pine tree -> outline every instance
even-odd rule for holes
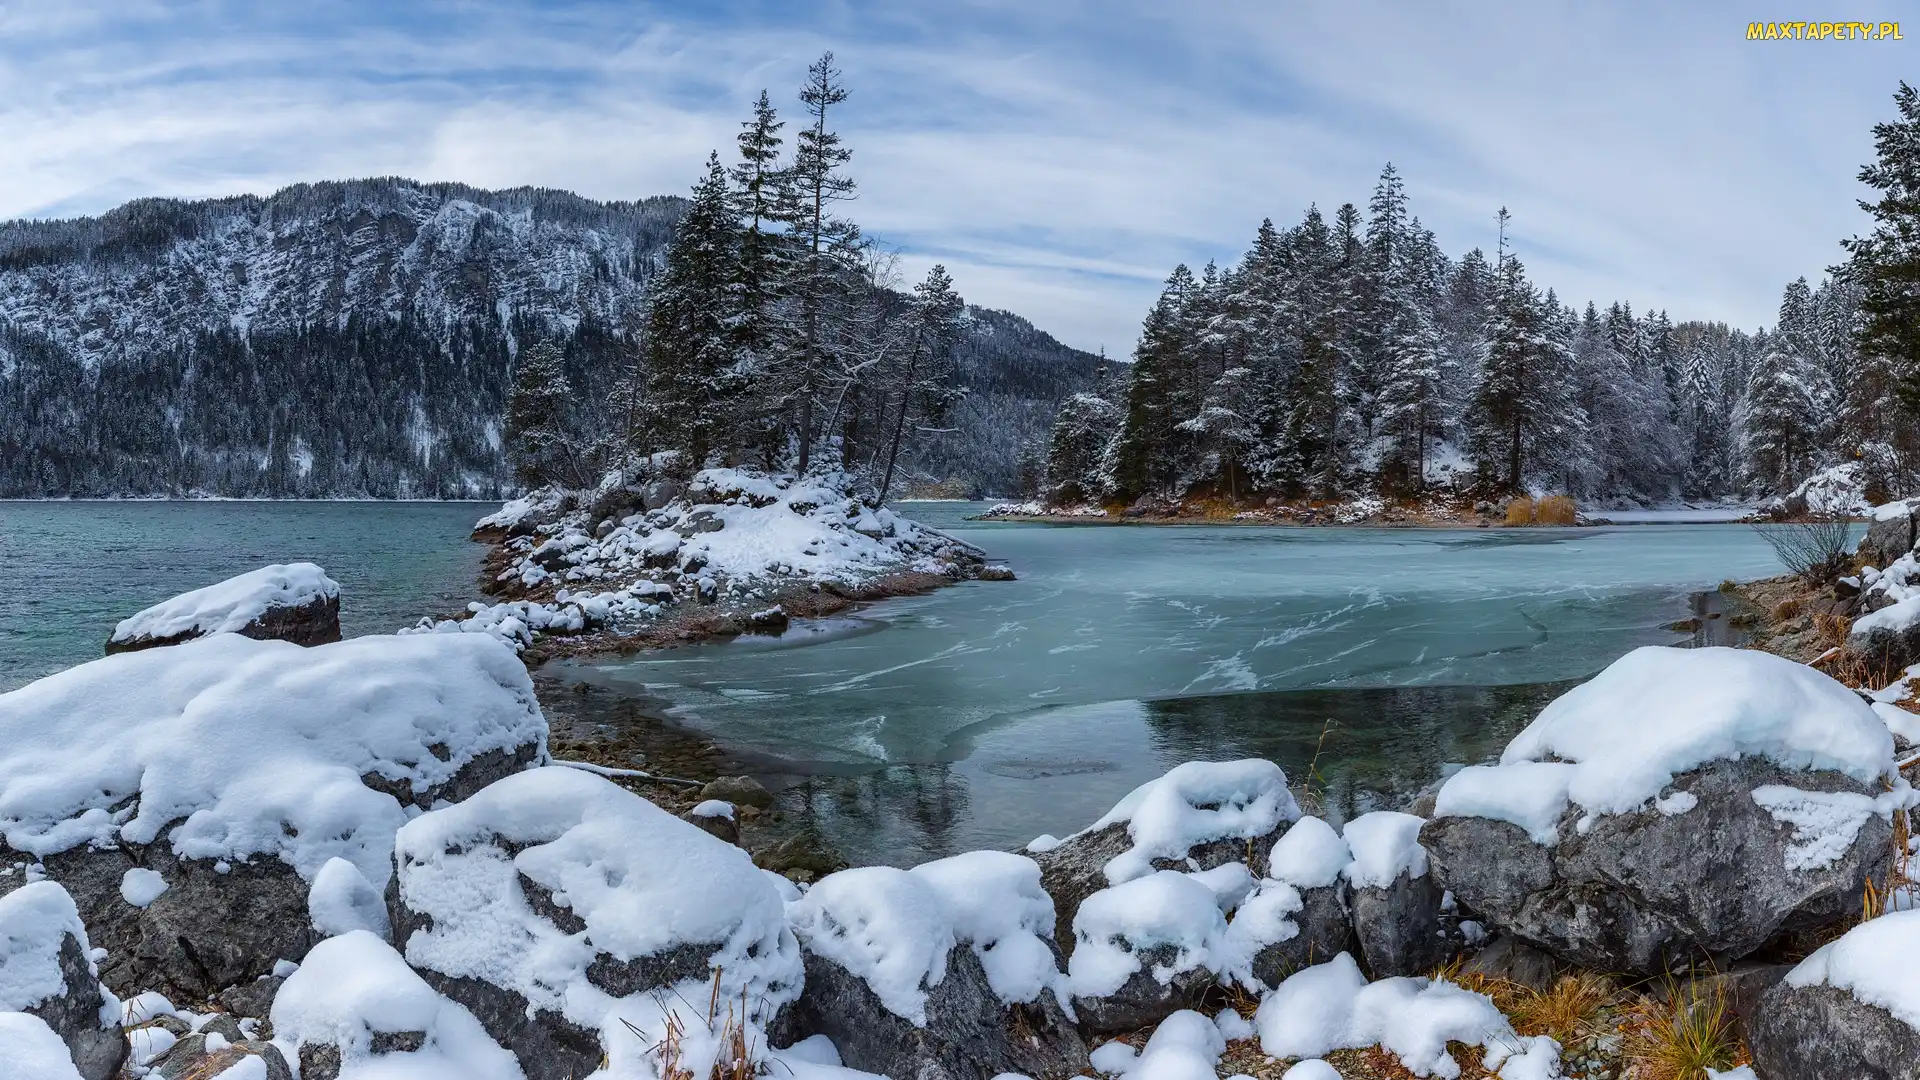
[[[834,215],[833,204],[854,198],[855,182],[843,171],[852,154],[828,124],[832,110],[849,96],[830,52],[811,65],[799,95],[808,123],[798,133],[789,189],[793,202],[787,213],[797,250],[792,288],[798,307],[797,341],[791,346],[791,396],[796,403],[797,469],[804,475],[813,463],[816,406],[838,346],[836,320],[843,316],[848,276],[856,271],[860,242],[858,227]]]
[[[650,285],[644,403],[641,409],[641,453],[670,449],[684,452],[683,467],[689,471],[704,468],[712,452],[732,450],[738,418],[732,414],[739,386],[734,376],[734,328],[736,260],[741,232],[733,212],[726,172],[716,154],[710,155],[706,176],[695,186],[686,215],[667,253],[662,271]]]
[[[1860,309],[1863,317],[1855,338],[1860,355],[1883,357],[1897,376],[1899,396],[1909,410],[1920,414],[1920,92],[1903,80],[1894,98],[1900,119],[1873,126],[1877,161],[1862,168],[1858,178],[1881,194],[1876,201],[1861,201],[1860,206],[1872,216],[1876,225],[1868,236],[1851,238],[1843,244],[1853,257],[1855,276],[1863,291]]]
[[[504,441],[518,481],[529,488],[547,484],[579,487],[585,478],[572,445],[573,433],[570,421],[571,390],[560,351],[550,343],[542,341],[523,350],[514,368],[512,389],[505,412]]]
[[[753,119],[744,122],[736,141],[740,159],[731,172],[734,185],[734,216],[741,224],[736,275],[738,315],[734,327],[735,342],[742,355],[757,361],[769,348],[773,313],[785,267],[784,238],[777,228],[783,209],[794,203],[788,190],[789,176],[779,165],[783,126],[763,89],[755,104]]]
[[[1747,392],[1743,431],[1751,478],[1769,493],[1784,494],[1808,473],[1815,445],[1810,435],[1817,421],[1817,402],[1806,377],[1810,366],[1785,336],[1776,334],[1754,371]]]
[[[1184,380],[1187,350],[1184,338],[1185,307],[1195,286],[1192,272],[1183,264],[1175,269],[1145,321],[1130,371],[1121,425],[1115,442],[1113,476],[1117,496],[1130,502],[1157,489],[1168,474],[1175,425],[1180,421],[1175,410]]]
[[[908,318],[907,345],[904,369],[899,380],[898,401],[878,497],[883,502],[889,492],[905,431],[911,418],[936,422],[954,399],[952,351],[959,334],[965,306],[943,265],[935,263],[924,280],[915,287]]]
[[[1061,405],[1051,429],[1046,459],[1044,499],[1052,506],[1074,506],[1098,501],[1109,493],[1110,478],[1103,474],[1103,466],[1121,420],[1121,412],[1107,398],[1095,393],[1081,392],[1068,397]]]

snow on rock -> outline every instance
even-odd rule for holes
[[[1069,1000],[1066,979],[1051,940],[1055,926],[1054,902],[1042,888],[1039,867],[1031,858],[998,851],[976,851],[922,864],[908,871],[937,893],[956,942],[969,946],[980,960],[995,994],[1007,1004],[1036,1002],[1049,989],[1064,1006]]]
[[[1453,1078],[1461,1075],[1461,1067],[1446,1049],[1450,1041],[1484,1048],[1483,1064],[1504,1080],[1552,1080],[1560,1075],[1558,1044],[1548,1037],[1521,1038],[1488,998],[1442,980],[1400,977],[1368,983],[1351,957],[1344,953],[1330,961],[1298,972],[1264,997],[1254,1019],[1265,1054],[1281,1058],[1319,1058],[1334,1050],[1379,1046],[1397,1056],[1401,1064],[1416,1076]]]
[[[1248,759],[1224,762],[1188,762],[1133,790],[1093,825],[1062,840],[1030,844],[1027,850],[1041,866],[1043,884],[1054,901],[1057,914],[1056,939],[1069,954],[1079,946],[1072,927],[1075,913],[1086,898],[1099,890],[1150,875],[1157,869],[1210,870],[1235,862],[1250,864],[1278,830],[1301,817],[1299,807],[1287,788],[1284,772],[1270,760]]]
[[[390,877],[393,835],[409,814],[465,793],[545,755],[546,726],[525,668],[510,651],[482,639],[366,637],[310,648],[223,633],[174,647],[123,654],[84,664],[0,696],[0,855],[37,859],[47,875],[66,884],[110,956],[108,982],[200,997],[264,973],[276,957],[301,957],[310,945],[307,884],[330,858],[344,857],[378,888]],[[159,874],[166,887],[160,892],[144,874],[131,879],[147,906],[134,908],[121,888],[135,867]]]
[[[435,989],[469,1009],[492,1038],[515,1055],[530,1080],[588,1074],[608,1055],[615,1074],[653,1068],[653,1055],[671,1023],[680,1027],[687,1067],[700,1076],[723,1049],[719,1033],[729,1020],[744,1024],[763,1048],[761,1027],[800,990],[802,962],[778,893],[747,855],[604,779],[576,769],[546,767],[510,775],[467,799],[408,821],[396,836],[397,894],[395,937],[407,961]],[[705,1007],[716,988],[722,1006],[709,1025]]]
[[[1892,912],[1861,924],[1809,956],[1762,996],[1747,1024],[1756,1072],[1766,1077],[1910,1076],[1913,1063],[1920,1060],[1920,983],[1913,975],[1920,967],[1920,910]]]
[[[368,931],[382,939],[390,937],[390,919],[384,898],[357,866],[344,858],[334,857],[324,864],[314,877],[308,898],[308,911],[315,932],[324,937],[332,937],[356,931]]]
[[[851,869],[832,874],[816,883],[789,913],[795,930],[809,952],[827,958],[866,982],[888,1010],[918,1026],[925,1027],[927,991],[945,977],[949,951],[956,945],[954,930],[935,889],[926,878],[893,868],[877,866]]]
[[[0,1014],[28,1013],[50,1029],[71,1067],[88,1080],[105,1080],[116,1075],[127,1051],[120,1029],[122,1013],[121,1003],[99,985],[87,932],[73,899],[58,883],[43,880],[22,886],[0,897]]]
[[[1073,920],[1076,945],[1069,963],[1069,982],[1076,1009],[1090,1030],[1099,1031],[1125,1030],[1153,1022],[1195,1001],[1201,991],[1240,965],[1214,892],[1190,874],[1163,870],[1093,893],[1080,906]]]
[[[1215,1066],[1226,1047],[1226,1040],[1214,1022],[1198,1012],[1183,1009],[1172,1014],[1160,1023],[1138,1054],[1125,1042],[1115,1040],[1107,1043],[1094,1052],[1091,1061],[1097,1070],[1126,1080],[1216,1080]]]
[[[1835,770],[1865,785],[1892,778],[1892,744],[1885,725],[1849,688],[1816,670],[1761,651],[1724,648],[1681,649],[1649,645],[1630,652],[1593,679],[1556,699],[1506,747],[1497,766],[1468,768],[1446,781],[1436,801],[1436,816],[1476,816],[1517,823],[1532,836],[1544,836],[1569,803],[1584,811],[1576,828],[1585,834],[1600,815],[1627,813],[1648,806],[1678,776],[1713,761],[1759,756],[1788,769]]]
[[[522,1074],[512,1055],[495,1043],[467,1009],[435,992],[386,942],[367,930],[355,930],[317,944],[299,971],[290,976],[274,999],[271,1017],[276,1045],[289,1062],[297,1062],[303,1077],[323,1071],[344,1080],[413,1077],[460,1077],[475,1080],[521,1080]]]
[[[1355,858],[1346,840],[1323,819],[1316,817],[1302,817],[1292,825],[1273,846],[1269,856],[1268,875],[1302,889],[1328,887],[1343,877]]]
[[[1049,1074],[1085,1060],[1086,1049],[1073,1023],[1066,982],[1050,940],[1054,923],[1053,903],[1041,889],[1039,868],[1028,857],[982,850],[924,864],[907,871],[884,867],[855,868],[824,877],[786,909],[805,953],[806,985],[796,1013],[799,1032],[828,1036],[853,1067],[887,1075],[939,1080],[1009,1073]]]
[[[661,488],[671,499],[642,498],[604,517],[612,489],[588,494],[545,491],[515,501],[477,524],[480,531],[503,530],[507,564],[495,582],[508,601],[492,605],[471,604],[466,619],[422,621],[413,632],[478,631],[524,646],[537,634],[567,634],[593,630],[632,632],[663,616],[674,604],[696,602],[743,606],[785,590],[831,582],[847,588],[906,570],[965,577],[982,563],[978,550],[860,498],[854,477],[828,473],[799,479],[738,469],[709,469],[697,473],[684,490]],[[757,604],[765,624],[777,629],[764,602]]]
[[[1791,515],[1869,515],[1876,507],[1865,495],[1866,470],[1861,462],[1850,461],[1822,469],[1802,481],[1787,495],[1772,505]]]
[[[1297,1062],[1282,1075],[1281,1080],[1341,1080],[1340,1074],[1329,1064],[1318,1057]]]
[[[1429,875],[1429,856],[1418,840],[1424,820],[1415,815],[1377,810],[1349,821],[1342,833],[1353,859],[1342,871],[1353,889],[1350,895],[1352,926],[1362,959],[1374,976],[1409,975],[1427,971],[1448,959],[1458,944],[1444,929],[1441,920],[1442,888]]]
[[[121,896],[129,905],[139,908],[147,907],[169,888],[165,878],[159,872],[143,868],[131,868],[123,874],[120,887]]]
[[[16,1012],[0,1012],[0,1075],[12,1080],[83,1080],[68,1053],[68,1048],[43,1020],[31,1014]]]
[[[1882,879],[1892,815],[1915,800],[1893,767],[1893,742],[1886,723],[1851,690],[1814,669],[1754,650],[1648,648],[1636,650],[1551,704],[1506,749],[1497,765],[1464,769],[1444,784],[1420,839],[1434,860],[1439,883],[1487,923],[1580,967],[1655,974],[1696,959],[1724,962],[1750,954],[1783,929],[1823,927],[1854,913],[1867,879]]]
[[[308,646],[341,640],[338,616],[339,586],[321,567],[309,562],[270,565],[167,600],[119,622],[107,644],[108,654],[173,644],[213,634],[236,633],[255,638],[286,640]]]

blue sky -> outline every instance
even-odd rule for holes
[[[1855,0],[1847,10],[1787,13],[1759,3],[1521,2],[1147,2],[1075,0],[794,3],[412,2],[176,3],[153,0],[0,0],[0,219],[96,213],[134,196],[263,193],[295,181],[389,174],[490,186],[549,185],[604,199],[686,191],[710,148],[725,147],[761,87],[788,104],[811,58],[832,48],[854,93],[840,116],[862,192],[851,213],[915,275],[942,260],[970,300],[1017,311],[1072,344],[1125,355],[1158,285],[1175,263],[1237,258],[1263,215],[1287,225],[1310,203],[1364,202],[1384,161],[1400,167],[1418,213],[1452,254],[1493,243],[1495,209],[1511,208],[1516,247],[1536,278],[1571,299],[1619,300],[1749,326],[1770,322],[1784,282],[1837,261],[1837,239],[1862,229],[1855,176],[1901,75],[1915,75],[1920,15],[1900,42],[1746,42],[1745,25],[1754,18],[1898,19],[1912,7],[1887,0]]]

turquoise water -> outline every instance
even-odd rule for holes
[[[342,631],[349,635],[392,631],[424,614],[452,613],[476,595],[475,581],[484,551],[466,538],[473,522],[492,507],[468,503],[114,502],[0,502],[0,692],[101,654],[104,642],[119,619],[166,598],[269,563],[305,560],[319,563],[342,585]]]

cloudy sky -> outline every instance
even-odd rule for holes
[[[1769,322],[1784,281],[1835,262],[1838,239],[1861,229],[1856,175],[1900,77],[1916,71],[1920,16],[1902,41],[1746,42],[1748,20],[1780,16],[1768,3],[1472,2],[1066,0],[804,3],[466,0],[175,3],[162,0],[0,0],[0,219],[95,214],[134,196],[263,193],[295,181],[391,174],[488,186],[549,185],[608,200],[687,190],[709,148],[726,146],[760,88],[789,103],[810,59],[831,48],[854,92],[840,116],[862,192],[852,214],[913,273],[943,260],[971,301],[1018,311],[1072,344],[1125,355],[1158,284],[1175,263],[1235,259],[1264,215],[1289,224],[1310,204],[1363,203],[1383,162],[1400,167],[1418,212],[1452,255],[1493,241],[1496,208],[1512,209],[1516,247],[1538,280],[1571,299],[1615,300],[1749,326]],[[1855,0],[1834,18],[1898,19],[1909,4]]]

